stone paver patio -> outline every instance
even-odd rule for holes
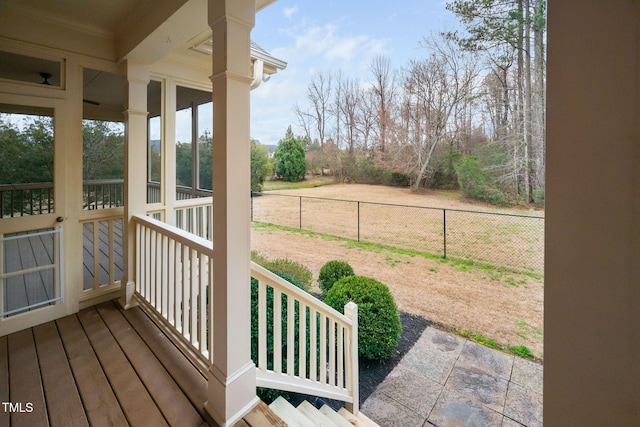
[[[543,425],[542,418],[543,369],[540,364],[498,351],[454,335],[429,327],[394,369],[363,404],[361,409],[370,418],[383,427],[392,426],[405,427],[432,426],[441,427],[454,426],[501,427],[539,427]]]

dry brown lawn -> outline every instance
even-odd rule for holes
[[[525,345],[539,357],[543,356],[543,279],[521,274],[460,264],[448,260],[427,258],[369,245],[358,245],[347,240],[256,225],[252,232],[252,248],[269,258],[289,258],[308,266],[316,280],[322,264],[333,259],[341,259],[350,263],[357,274],[372,277],[388,285],[395,298],[400,310],[423,317],[447,328],[481,334],[503,345]],[[405,189],[377,186],[346,184],[296,190],[281,190],[277,193],[439,208],[510,213],[543,216],[543,212],[499,209],[481,204],[464,202],[457,193],[426,192],[417,194]],[[344,211],[337,211],[330,214],[339,217]],[[332,235],[330,230],[319,230]]]

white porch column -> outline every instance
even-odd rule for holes
[[[125,200],[123,230],[123,265],[122,292],[120,300],[121,307],[129,308],[132,304],[132,297],[135,290],[135,271],[136,267],[135,256],[135,229],[132,223],[132,215],[137,214],[144,215],[146,211],[146,186],[147,178],[146,174],[147,142],[147,86],[150,80],[149,66],[125,61],[122,66],[122,73],[125,79],[125,109],[124,113],[125,127],[125,161],[124,194]]]
[[[255,21],[255,0],[208,0],[209,23],[213,32],[213,161],[213,241],[214,245],[213,278],[213,364],[209,370],[208,397],[205,407],[216,423],[222,426],[232,425],[257,404],[255,368],[250,356],[250,146],[249,142],[250,54],[250,33]]]
[[[162,202],[165,207],[164,216],[164,221],[173,226],[177,226],[175,207],[176,199],[176,176],[177,172],[176,161],[176,106],[177,102],[176,97],[176,84],[172,78],[167,78],[163,84],[163,103],[162,128],[162,167],[161,182]]]

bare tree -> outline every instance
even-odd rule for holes
[[[386,152],[388,128],[390,124],[390,117],[389,113],[394,96],[394,86],[391,71],[391,67],[389,58],[381,55],[374,57],[370,67],[373,77],[372,88],[376,96],[377,104],[377,123],[380,152]]]
[[[410,154],[402,157],[411,159],[406,170],[413,176],[413,184],[415,188],[422,187],[435,150],[438,145],[456,140],[455,114],[457,109],[473,95],[479,72],[470,54],[458,51],[452,41],[439,39],[426,39],[424,44],[433,51],[428,59],[411,61],[404,74],[403,85],[405,104],[402,110],[404,115],[403,120],[407,138],[403,149]]]
[[[359,106],[361,103],[361,95],[358,80],[345,79],[340,81],[340,89],[338,93],[340,97],[337,102],[338,106],[338,111],[337,120],[344,125],[343,130],[348,152],[350,155],[354,155],[354,150],[359,140],[359,124],[360,120],[359,116],[360,110]]]
[[[305,110],[297,104],[292,108],[298,120],[297,125],[303,129],[306,138],[311,139],[312,129],[314,125],[315,121],[315,117],[309,110]]]
[[[375,126],[377,115],[375,106],[377,98],[374,89],[369,89],[367,90],[363,90],[361,96],[360,101],[358,104],[360,123],[360,130],[362,138],[362,147],[363,151],[368,152],[370,147],[369,143]]]
[[[330,114],[330,106],[332,94],[332,79],[330,75],[326,75],[322,73],[317,73],[307,87],[307,96],[311,105],[311,113],[312,119],[315,124],[317,135],[321,150],[323,149],[326,138],[326,131]]]

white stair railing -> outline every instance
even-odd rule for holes
[[[355,303],[346,304],[343,315],[311,295],[257,264],[251,262],[251,276],[257,283],[257,289],[252,290],[252,304],[257,312],[253,326],[257,327],[257,341],[251,344],[257,348],[256,378],[257,386],[307,394],[344,401],[352,414],[358,414],[358,309]],[[207,240],[147,216],[134,215],[136,239],[136,299],[153,320],[165,327],[167,334],[203,372],[212,364],[212,354],[208,344],[213,342],[212,310],[214,306],[209,289],[212,279],[213,244]]]
[[[358,350],[357,305],[353,303],[346,304],[344,315],[333,309],[311,295],[264,268],[252,262],[251,275],[257,282],[257,317],[258,339],[253,345],[257,347],[257,386],[295,392],[344,401],[352,413],[358,414]],[[256,289],[251,292],[256,298]]]

